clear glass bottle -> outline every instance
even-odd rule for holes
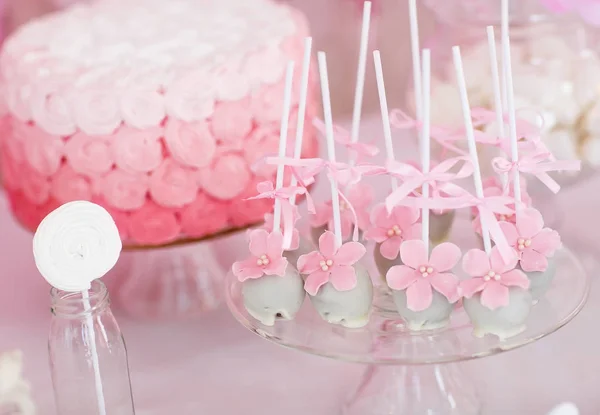
[[[597,34],[594,29],[587,27],[574,16],[552,14],[541,5],[539,0],[520,0],[511,2],[510,21],[513,74],[516,108],[529,109],[521,114],[526,118],[536,118],[534,110],[543,116],[542,137],[547,145],[560,159],[582,158],[589,166],[600,167],[600,125],[600,60],[595,50]],[[438,125],[453,126],[462,125],[462,116],[451,53],[452,46],[460,45],[466,75],[471,106],[493,109],[493,93],[486,30],[486,26],[491,25],[496,27],[496,40],[499,45],[501,37],[500,22],[501,0],[458,0],[450,2],[427,0],[426,4],[437,17],[438,22],[436,32],[430,37],[423,40],[423,46],[432,49],[432,121]],[[411,90],[407,97],[408,106],[413,102]]]
[[[104,284],[97,279],[93,283],[87,299],[83,294],[52,289],[52,318],[49,339],[49,358],[58,415],[135,415],[129,372],[127,353],[122,334],[110,308],[109,294]]]

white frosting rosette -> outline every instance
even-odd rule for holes
[[[125,90],[121,98],[121,112],[124,120],[129,126],[140,129],[150,128],[159,125],[166,115],[165,110],[165,106],[163,96],[156,91],[149,88],[131,87]]]
[[[33,243],[33,252],[36,265],[42,276],[54,287],[60,290],[76,292],[90,289],[93,280],[103,277],[116,263],[120,255],[122,244],[116,224],[108,212],[100,206],[87,201],[75,201],[63,205],[49,214],[40,224],[34,236]]]
[[[31,111],[34,121],[43,129],[47,132],[54,135],[65,136],[73,134],[76,130],[76,124],[73,116],[71,112],[70,104],[64,90],[60,82],[55,84],[51,83],[44,83],[37,86],[33,91],[30,99],[31,103]]]
[[[111,134],[120,126],[122,118],[120,111],[118,97],[113,91],[106,89],[92,89],[79,92],[73,107],[75,119],[80,129],[85,133],[89,135],[106,135]]]

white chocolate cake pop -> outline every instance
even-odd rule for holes
[[[369,316],[373,299],[373,285],[368,271],[359,264],[354,267],[357,282],[355,288],[347,291],[343,291],[337,290],[333,284],[329,282],[320,288],[316,295],[309,295],[311,302],[321,317],[326,321],[333,324],[338,324],[348,328],[359,328],[365,326],[369,320]]]
[[[276,320],[293,320],[301,307],[305,298],[304,283],[298,271],[289,263],[283,276],[273,275],[266,275],[257,279],[248,279],[242,283],[242,292],[244,305],[249,314],[263,324],[268,326],[272,326]]]
[[[366,248],[358,242],[347,242],[336,249],[336,237],[332,232],[326,231],[319,239],[319,249],[301,257],[298,262],[298,269],[305,277],[304,287],[313,305],[321,317],[329,323],[342,325],[351,328],[362,327],[368,323],[373,296],[373,285],[369,273],[359,262],[365,256]]]
[[[288,263],[287,259],[283,257],[283,235],[277,231],[270,233],[263,229],[256,229],[249,233],[249,247],[251,256],[245,260],[234,263],[231,270],[242,284],[242,293],[244,305],[250,315],[266,325],[273,325],[276,320],[281,319],[288,320],[293,319],[303,303],[305,295],[303,287],[303,280],[293,265]]]

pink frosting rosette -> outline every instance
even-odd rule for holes
[[[92,188],[90,182],[85,177],[78,174],[72,167],[65,163],[51,179],[51,193],[55,199],[62,203],[79,200],[91,200],[92,196]]]
[[[198,176],[198,182],[207,194],[221,200],[229,200],[235,198],[239,195],[247,188],[252,176],[245,159],[234,153],[226,153],[215,159],[211,165],[200,170]]]
[[[40,205],[44,203],[48,200],[50,193],[50,184],[47,177],[46,177],[30,167],[26,164],[22,164],[19,169],[19,179],[21,183],[20,187],[23,194],[28,201],[36,205]]]
[[[20,166],[15,160],[10,157],[6,151],[0,151],[0,169],[2,173],[0,177],[5,188],[12,190],[16,190],[20,188],[20,184],[22,183],[22,179],[20,171]]]
[[[163,135],[163,129],[158,127],[144,130],[139,130],[127,127],[123,127],[115,134],[111,144],[114,159],[119,167],[124,170],[133,173],[144,173],[149,172],[157,168],[161,163],[163,159],[162,147],[160,139]]]
[[[226,101],[236,101],[245,97],[249,93],[250,86],[248,78],[248,74],[241,69],[239,64],[234,61],[231,61],[213,71],[212,74],[216,81],[215,86],[215,95],[219,100]]]
[[[90,201],[101,206],[110,214],[118,228],[120,236],[122,241],[125,241],[129,239],[129,217],[128,213],[111,207],[109,205],[102,197],[95,197]]]
[[[165,159],[161,165],[156,170],[151,173],[149,181],[150,194],[155,202],[166,207],[181,207],[191,202],[195,199],[198,189],[194,172],[193,170],[182,166],[172,159]]]
[[[201,121],[190,123],[186,123],[170,117],[166,125],[164,138],[168,149],[174,159],[180,163],[188,166],[200,168],[209,165],[216,151],[216,141],[210,130],[207,121]]]
[[[268,84],[283,83],[283,79],[285,64],[281,63],[285,59],[280,50],[278,44],[270,47],[265,48],[257,53],[249,54],[242,66],[241,73],[245,74],[247,78]],[[279,97],[280,104],[283,99],[283,92]]]
[[[144,174],[137,174],[129,173],[123,170],[115,169],[110,172],[95,183],[95,193],[102,195],[107,202],[112,206],[119,209],[127,211],[138,209],[143,206],[147,199],[148,185],[148,176]]]
[[[182,230],[174,212],[159,206],[149,200],[143,207],[130,214],[129,219],[129,236],[136,242],[140,244],[162,244],[170,242],[176,239]]]
[[[144,129],[158,126],[166,116],[164,97],[156,89],[145,87],[141,87],[129,86],[122,94],[120,102],[121,114],[125,123],[132,127],[140,129]]]
[[[38,126],[50,134],[61,136],[67,136],[73,134],[76,130],[76,124],[71,112],[71,105],[65,91],[65,87],[62,82],[53,83],[45,80],[33,88],[30,100],[32,117]]]
[[[211,115],[214,109],[214,103],[215,86],[214,81],[207,72],[198,71],[180,78],[170,85],[165,96],[167,114],[172,117],[188,122],[203,120]]]
[[[232,201],[229,207],[229,220],[232,225],[236,227],[241,227],[250,224],[255,224],[263,221],[264,215],[268,212],[272,211],[273,207],[273,199],[255,199],[249,200],[247,199],[256,195],[256,190],[257,184],[263,180],[259,178],[253,178],[249,183],[247,188],[242,192],[236,200]]]
[[[75,172],[91,177],[96,177],[109,171],[114,164],[114,160],[109,143],[105,137],[93,137],[81,132],[72,136],[65,144],[64,151],[68,161]]]
[[[122,118],[117,94],[108,88],[95,88],[93,89],[83,89],[77,92],[77,97],[76,102],[73,106],[75,120],[79,129],[88,135],[108,135],[113,133],[121,124]]]
[[[7,153],[8,156],[16,162],[22,162],[25,158],[25,148],[24,143],[25,139],[21,136],[18,135],[18,132],[14,132],[12,137],[4,139],[2,142],[3,147],[3,151]],[[5,132],[3,138],[8,136]]]
[[[255,128],[247,139],[244,150],[245,160],[252,166],[261,161],[265,156],[278,154],[280,126],[274,122],[268,124],[264,124]],[[278,166],[262,163],[253,168],[254,173],[262,177],[272,177],[276,172]]]
[[[59,137],[50,135],[37,128],[30,130],[31,134],[24,142],[25,159],[33,168],[41,174],[46,176],[50,176],[56,172],[60,167],[64,149],[63,140]]]
[[[216,106],[212,116],[210,125],[214,136],[219,138],[225,144],[234,148],[237,144],[241,149],[243,146],[243,141],[250,133],[252,129],[252,116],[249,110],[249,101],[247,99],[240,101],[219,102]]]
[[[228,218],[227,205],[223,203],[211,198],[202,192],[198,192],[197,196],[192,202],[181,209],[179,213],[182,230],[187,236],[199,238],[216,233],[227,228],[228,224]]]
[[[251,97],[250,105],[252,113],[258,123],[279,122],[281,117],[281,109],[283,104],[284,90],[285,86],[283,80],[272,85],[267,85],[254,93]],[[292,105],[297,104],[298,96],[296,95],[292,95]]]
[[[49,199],[41,205],[36,205],[32,203],[19,191],[14,192],[10,190],[9,195],[10,195],[9,199],[12,211],[19,222],[28,229],[36,229],[42,220],[46,215],[60,206],[60,204],[52,199]]]

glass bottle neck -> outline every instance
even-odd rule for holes
[[[86,292],[70,292],[59,290],[54,287],[51,291],[51,297],[52,303],[51,310],[53,315],[57,317],[64,318],[78,319],[92,316],[105,311],[109,308],[110,301],[108,291],[103,283],[99,280],[94,280],[91,285],[91,289]]]

